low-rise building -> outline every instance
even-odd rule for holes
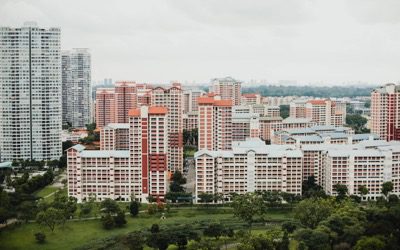
[[[267,145],[258,138],[252,138],[242,142],[233,142],[232,150],[222,150],[218,151],[206,150],[200,150],[195,154],[196,166],[196,181],[195,196],[204,193],[215,194],[222,193],[228,202],[232,193],[242,194],[247,192],[262,191],[280,191],[300,195],[302,186],[302,152],[291,145]],[[195,202],[199,202],[198,198],[196,198]]]

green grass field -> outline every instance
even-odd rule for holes
[[[63,228],[61,227],[56,228],[55,232],[51,232],[48,228],[41,228],[37,223],[30,223],[4,230],[0,234],[0,249],[73,249],[94,240],[110,236],[122,234],[137,230],[147,230],[152,224],[156,223],[162,226],[188,224],[206,224],[212,222],[220,222],[228,226],[239,226],[243,227],[243,223],[233,216],[230,209],[208,209],[210,210],[191,208],[183,209],[172,209],[171,212],[166,214],[167,220],[161,220],[159,215],[150,216],[143,213],[138,218],[134,218],[127,216],[128,223],[122,228],[118,228],[111,230],[104,230],[99,220],[77,221],[68,221]],[[269,215],[268,219],[277,220],[285,220],[290,219],[291,214],[274,212]],[[39,244],[35,242],[34,233],[41,231],[46,234],[46,244]],[[262,232],[262,229],[259,228],[256,230]]]
[[[40,198],[46,197],[46,196],[59,190],[60,188],[55,187],[51,186],[46,186],[46,187],[34,193],[36,197],[42,197]]]

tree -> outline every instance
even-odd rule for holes
[[[186,179],[185,179],[180,171],[177,171],[172,175],[170,187],[170,192],[183,192],[185,191],[182,185],[186,184]]]
[[[314,230],[307,228],[303,229],[300,229],[295,232],[294,238],[300,242],[303,242],[304,245],[307,246],[307,249],[312,250],[321,250],[330,249],[329,238],[329,236],[325,233],[318,230]]]
[[[148,204],[147,209],[148,214],[151,215],[155,214],[157,211],[157,205],[155,204]]]
[[[280,107],[280,116],[284,119],[289,117],[290,113],[290,106],[288,105],[282,105],[278,106]]]
[[[321,186],[318,185],[314,176],[310,176],[306,179],[308,180],[303,181],[302,186],[302,193],[303,197],[309,198],[312,197],[316,197],[325,198],[326,196]]]
[[[144,249],[145,239],[145,235],[141,232],[139,231],[135,231],[125,236],[123,241],[125,245],[127,245],[130,250],[142,250]]]
[[[358,192],[360,193],[361,199],[362,200],[364,196],[368,194],[369,192],[368,188],[364,185],[360,185],[358,188]]]
[[[62,211],[58,209],[51,207],[47,209],[47,210],[39,212],[37,215],[36,220],[40,225],[49,227],[49,228],[52,232],[54,231],[56,226],[64,222],[64,215]]]
[[[166,232],[158,232],[160,233],[155,233],[150,235],[147,239],[147,243],[150,247],[157,248],[161,250],[166,250],[173,239],[172,235]]]
[[[115,226],[115,222],[113,217],[109,214],[104,215],[106,216],[102,216],[101,220],[103,227],[104,228],[108,230],[111,229]]]
[[[223,225],[219,223],[211,223],[213,224],[209,224],[208,227],[205,228],[203,232],[204,235],[210,237],[214,237],[217,241],[224,233],[224,231],[225,229]]]
[[[103,200],[100,205],[100,208],[102,212],[103,213],[111,215],[115,215],[116,214],[120,211],[120,207],[118,205],[116,201],[109,198]]]
[[[96,123],[89,123],[91,124],[86,124],[86,128],[87,130],[89,135],[93,134],[93,133],[96,128]]]
[[[297,222],[291,221],[287,221],[282,223],[282,230],[288,232],[288,233],[292,233],[296,230],[299,225]]]
[[[198,194],[198,198],[201,200],[198,202],[205,203],[206,205],[206,207],[208,207],[207,205],[211,202],[213,201],[213,194],[206,193],[202,192],[203,193]]]
[[[64,142],[62,142],[62,148],[63,152],[70,148],[71,147],[73,147],[75,145],[72,141],[68,140]]]
[[[151,229],[150,227],[150,232],[154,234],[160,232],[160,229],[158,224],[152,224]]]
[[[379,250],[384,249],[385,245],[384,241],[379,238],[375,236],[371,236],[373,237],[363,237],[359,240],[357,242],[354,248],[354,250]]]
[[[115,225],[118,227],[121,227],[127,223],[126,218],[125,220],[125,215],[123,211],[119,211],[115,217],[114,218]]]
[[[365,128],[365,126],[368,121],[367,119],[359,114],[349,114],[347,115],[346,116],[346,124],[352,128],[353,130],[354,128],[355,133],[359,134],[360,133],[364,133],[369,132],[368,129]]]
[[[347,186],[343,184],[338,183],[333,186],[334,189],[337,193],[337,198],[339,201],[344,199],[346,196],[348,192],[348,190]]]
[[[234,210],[234,216],[235,216],[246,222],[249,226],[249,230],[251,230],[251,224],[252,226],[254,216],[263,214],[264,207],[263,203],[264,203],[262,196],[260,194],[252,193],[245,193],[247,194],[240,195],[236,195],[233,199],[232,204],[231,204]]]
[[[52,202],[51,206],[60,210],[64,212],[63,213],[66,220],[72,218],[75,213],[77,209],[77,201],[76,197],[68,196],[60,191],[59,191],[55,193],[53,202]]]
[[[334,207],[334,203],[331,199],[312,198],[306,199],[300,202],[296,207],[294,211],[294,217],[299,220],[300,223],[305,226],[313,229],[323,220],[329,216],[332,212]]]
[[[390,182],[384,182],[382,185],[382,189],[381,191],[383,195],[387,198],[389,193],[393,190],[393,183],[389,181]]]
[[[282,239],[279,245],[279,250],[289,250],[289,246],[290,242],[289,238],[288,233],[286,230],[283,235]]]
[[[138,201],[134,200],[133,199],[130,203],[129,209],[130,213],[133,217],[137,216],[139,212],[140,204]]]
[[[24,222],[28,222],[28,220],[33,219],[35,218],[37,210],[36,204],[34,201],[26,200],[27,201],[23,201],[18,207],[19,213],[19,217],[20,219],[26,221]]]
[[[11,213],[4,207],[0,207],[0,224],[6,224],[7,221],[10,217],[11,219]]]
[[[260,234],[258,235],[249,235],[248,237],[242,238],[240,244],[239,244],[237,249],[240,250],[246,250],[250,249],[255,250],[275,250],[276,246],[274,244],[274,240],[269,237],[266,235]]]
[[[46,235],[44,233],[40,232],[36,233],[34,235],[37,242],[41,244],[45,242]]]

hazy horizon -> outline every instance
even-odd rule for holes
[[[92,79],[134,80],[140,82],[167,83],[174,80],[184,83],[208,83],[211,78],[231,76],[248,84],[252,79],[272,83],[287,79],[295,81],[300,85],[309,83],[320,86],[358,84],[378,85],[390,82],[398,82],[400,75],[398,59],[400,55],[400,1],[390,0],[381,1],[365,0],[344,1],[294,0],[246,1],[242,0],[218,1],[171,0],[167,1],[116,1],[111,3],[107,1],[13,0],[0,0],[0,26],[21,27],[25,21],[36,21],[40,27],[60,27],[62,31],[62,49],[89,48],[92,55]]]

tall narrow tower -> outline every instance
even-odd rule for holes
[[[40,160],[58,159],[62,155],[61,138],[62,113],[61,90],[61,65],[60,42],[60,28],[54,28],[45,29],[39,27],[34,23],[27,23],[21,28],[0,27],[0,140],[1,160],[31,159]]]
[[[88,49],[74,49],[70,51],[62,51],[62,95],[63,117],[63,124],[69,124],[75,128],[83,128],[86,124],[90,123],[91,113],[91,57]]]

